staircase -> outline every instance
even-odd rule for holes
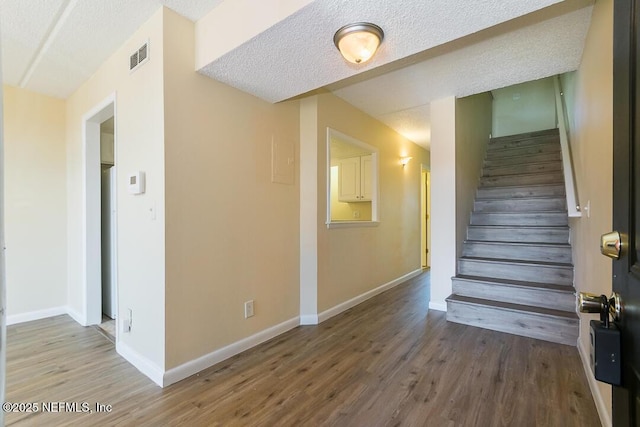
[[[447,300],[447,320],[454,322],[575,346],[577,342],[579,327],[573,284],[573,269],[558,129],[496,138],[490,140],[464,247],[462,256],[458,260],[458,274],[452,278],[453,293]]]

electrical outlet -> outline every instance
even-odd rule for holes
[[[252,300],[248,301],[247,300],[244,304],[244,309],[245,319],[250,317],[254,316],[254,301]]]
[[[353,210],[353,218],[358,219],[360,218],[360,211],[355,210],[354,212]]]

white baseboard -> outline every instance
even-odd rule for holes
[[[446,301],[430,301],[429,304],[429,309],[432,310],[438,311],[447,312],[447,306]]]
[[[15,314],[7,316],[6,321],[6,325],[12,325],[56,316],[68,313],[67,307],[63,306],[58,307],[54,307],[46,309],[33,311],[25,313]]]
[[[596,380],[590,366],[590,351],[584,347],[582,340],[578,339],[578,350],[588,382],[602,426],[607,427],[612,427],[612,421],[609,410],[605,404]]]
[[[163,387],[170,385],[197,373],[218,363],[249,349],[290,330],[300,325],[300,318],[296,317],[262,331],[210,353],[171,369],[165,372],[161,383]]]
[[[130,363],[160,387],[163,387],[163,369],[160,368],[152,362],[134,350],[121,340],[116,343],[116,351]]]
[[[313,314],[311,315],[301,315],[300,318],[300,325],[316,325],[319,323],[317,314]]]
[[[66,309],[67,314],[74,320],[81,325],[85,325],[86,324],[85,319],[85,317],[71,307],[67,306]]]
[[[349,309],[375,296],[400,284],[412,278],[417,276],[424,271],[420,268],[382,285],[344,302],[320,313],[318,317],[318,324]]]

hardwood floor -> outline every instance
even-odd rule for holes
[[[7,413],[6,425],[242,426],[600,426],[599,420],[576,348],[447,322],[443,312],[428,311],[429,277],[426,273],[317,326],[299,327],[268,342],[165,389],[160,389],[118,355],[109,341],[93,328],[83,328],[65,316],[8,327],[7,395],[10,402],[39,402],[41,411],[36,414]],[[53,402],[88,402],[93,413],[43,413],[41,402]],[[111,413],[95,413],[95,402],[112,405]]]

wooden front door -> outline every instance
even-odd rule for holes
[[[622,332],[622,387],[613,387],[613,426],[640,426],[640,233],[637,227],[640,223],[640,91],[639,81],[640,63],[638,23],[640,19],[640,3],[636,0],[615,0],[614,7],[614,128],[613,227],[622,237],[622,251],[620,259],[613,262],[613,291],[620,294],[623,305],[622,315],[618,325]]]

